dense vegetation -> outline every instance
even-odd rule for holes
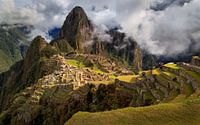
[[[6,71],[15,63],[19,61],[24,57],[29,44],[30,43],[26,40],[28,39],[24,31],[24,28],[23,30],[21,25],[21,27],[13,27],[9,28],[9,26],[4,26],[0,25],[0,72],[2,72]]]

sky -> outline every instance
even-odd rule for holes
[[[7,23],[9,24],[20,23],[28,25],[32,25],[36,28],[30,34],[32,38],[38,35],[42,35],[44,37],[50,42],[51,38],[48,34],[48,31],[56,27],[61,27],[67,15],[71,10],[74,7],[78,5],[84,8],[89,18],[95,26],[104,31],[114,27],[121,27],[120,32],[125,32],[129,36],[135,39],[141,47],[149,52],[149,53],[157,55],[174,55],[186,52],[189,48],[195,51],[200,51],[200,0],[109,0],[105,1],[99,0],[0,0],[0,23]]]
[[[29,4],[32,4],[32,1],[30,0],[16,0],[14,1],[17,7],[22,7]],[[4,1],[2,0],[0,0],[0,1]]]

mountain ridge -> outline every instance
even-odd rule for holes
[[[76,117],[81,115],[73,115],[80,111],[89,112],[95,112],[110,111],[118,109],[123,112],[123,108],[132,107],[154,106],[163,103],[180,102],[179,99],[195,99],[199,99],[200,67],[200,62],[199,57],[193,57],[191,63],[169,63],[164,65],[160,64],[156,69],[145,71],[141,71],[142,63],[142,52],[137,42],[131,38],[127,38],[126,35],[115,30],[108,32],[113,38],[111,43],[102,41],[98,36],[94,37],[90,36],[93,30],[83,9],[79,7],[75,7],[66,19],[62,29],[60,37],[48,43],[40,36],[36,37],[31,44],[26,55],[25,59],[12,66],[10,70],[0,75],[0,125],[25,125],[29,124],[34,125],[59,125],[80,123]],[[94,40],[93,45],[86,48],[84,46],[88,39]],[[126,123],[132,123],[132,121],[124,119]],[[85,115],[86,120],[84,123],[90,123]],[[121,49],[115,49],[123,45],[125,46]],[[112,122],[106,119],[107,125]],[[191,104],[200,104],[192,101]],[[74,28],[73,33],[69,27]],[[79,16],[84,18],[83,20]],[[80,15],[77,17],[76,14]]]
[[[25,57],[25,54],[27,50],[29,44],[28,39],[28,37],[26,33],[26,29],[29,28],[23,25],[9,25],[3,24],[5,25],[0,25],[0,55],[1,59],[0,64],[0,73],[7,71],[13,64],[19,61]]]

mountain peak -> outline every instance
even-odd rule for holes
[[[39,36],[37,36],[31,43],[31,44],[28,50],[24,61],[26,65],[26,70],[31,67],[29,66],[31,65],[35,62],[40,58],[42,49],[46,47],[47,45],[47,43],[43,37]]]
[[[84,20],[84,21],[88,22],[89,20],[86,13],[82,7],[78,6],[77,6],[73,8],[67,17],[66,20],[71,21],[77,20],[78,21]]]
[[[66,19],[61,29],[60,35],[60,39],[64,39],[76,50],[83,53],[87,53],[85,47],[85,46],[89,40],[90,42],[92,38],[93,27],[84,10],[79,6],[78,6],[73,9],[72,10],[66,18]],[[87,51],[89,51],[88,48]]]
[[[71,12],[80,13],[82,13],[86,15],[86,14],[83,8],[79,6],[77,6],[73,8]]]

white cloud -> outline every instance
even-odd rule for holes
[[[190,47],[193,42],[191,39],[195,40],[197,44],[196,48],[200,49],[199,43],[200,35],[199,33],[200,29],[200,9],[199,4],[200,6],[200,0],[194,0],[189,3],[188,3],[183,6],[172,6],[167,8],[166,10],[158,12],[152,11],[147,11],[147,15],[144,17],[144,21],[141,22],[141,29],[139,29],[140,32],[136,35],[137,41],[139,41],[141,45],[146,46],[146,47],[151,53],[156,54],[161,54],[173,55],[181,53],[185,51]],[[194,36],[193,34],[195,34],[195,38]]]
[[[123,28],[122,31],[133,37],[142,47],[148,50],[151,54],[161,55],[165,54],[172,55],[186,51],[190,47],[193,42],[194,48],[197,52],[200,47],[200,6],[200,0],[122,0],[118,1],[114,0],[109,0],[105,1],[99,0],[32,0],[29,6],[21,7],[16,7],[15,2],[20,1],[18,0],[1,0],[0,9],[0,22],[13,23],[23,23],[27,24],[34,25],[35,29],[31,35],[34,36],[40,34],[44,36],[49,39],[49,37],[47,34],[48,30],[57,27],[61,27],[66,17],[69,12],[73,7],[78,5],[83,7],[87,13],[89,17],[97,26],[110,28],[119,25]],[[152,4],[154,8],[152,11]],[[159,10],[161,11],[154,11]]]

